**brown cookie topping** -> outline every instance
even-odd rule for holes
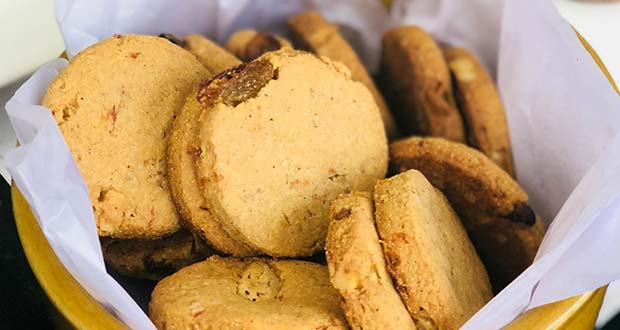
[[[266,60],[259,60],[248,63],[245,63],[229,69],[200,84],[197,96],[197,100],[207,106],[211,106],[219,100],[223,103],[230,106],[235,106],[242,102],[257,96],[259,92],[270,80],[274,79],[274,73],[277,73],[270,62]]]

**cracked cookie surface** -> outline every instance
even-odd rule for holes
[[[150,36],[128,35],[117,35],[85,49],[74,57],[68,65],[50,85],[42,103],[51,110],[85,180],[93,207],[99,235],[105,237],[154,239],[174,233],[179,229],[179,219],[171,197],[167,178],[165,152],[168,130],[175,114],[182,105],[186,97],[199,81],[210,76],[209,72],[187,51],[162,38]]]
[[[487,273],[457,215],[441,192],[432,186],[422,173],[415,170],[410,170],[390,178],[377,181],[375,189],[376,222],[388,268],[394,279],[395,285],[418,328],[432,330],[456,330],[492,298],[492,293]]]
[[[153,291],[148,313],[158,329],[187,329],[191,328],[210,329],[322,329],[331,330],[348,328],[335,291],[329,281],[328,271],[325,266],[309,262],[289,260],[275,260],[264,258],[241,259],[213,256],[205,261],[189,266],[159,282]]]
[[[201,190],[208,208],[227,231],[253,248],[273,256],[309,256],[322,249],[328,225],[329,202],[339,194],[349,190],[371,191],[376,179],[384,177],[387,166],[386,140],[377,107],[366,88],[350,79],[346,68],[340,64],[306,53],[285,49],[268,53],[256,60],[224,72],[202,86],[196,97],[205,107],[199,119],[199,127],[195,142],[199,146],[196,170]]]

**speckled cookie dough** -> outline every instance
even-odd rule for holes
[[[488,276],[485,269],[457,215],[441,192],[433,187],[420,171],[410,170],[393,177],[378,181],[375,190],[376,221],[379,234],[383,243],[383,249],[389,270],[395,280],[395,285],[419,329],[456,330],[492,298],[492,294]]]
[[[378,109],[369,92],[362,84],[351,80],[348,70],[341,64],[303,52],[285,49],[268,53],[256,60],[223,73],[199,87],[197,98],[204,107],[199,120],[197,173],[207,207],[227,230],[253,248],[273,256],[309,256],[323,248],[329,220],[328,212],[331,200],[342,192],[354,190],[371,191],[376,179],[384,177],[387,166],[387,147]]]
[[[484,68],[471,53],[461,48],[448,48],[443,51],[453,78],[454,88],[457,103],[465,121],[468,143],[482,152],[514,178],[514,172],[508,128],[502,103],[493,81]]]
[[[374,216],[374,204],[370,193],[354,192],[347,194],[342,194],[332,202],[330,213],[331,220],[326,241],[326,256],[331,281],[342,298],[342,306],[348,321],[352,329],[390,329],[417,330],[415,325],[393,284],[387,269],[380,241],[375,227]]]
[[[205,261],[187,267],[158,283],[153,292],[150,304],[150,318],[158,329],[254,329],[258,330],[301,329],[314,330],[319,329],[332,330],[348,328],[335,291],[329,281],[328,271],[325,266],[303,261],[287,260],[222,258],[214,255]]]
[[[229,68],[240,64],[242,62],[239,59],[229,52],[204,36],[197,34],[192,34],[187,36],[183,40],[183,46],[191,53],[213,74],[217,74]]]
[[[258,252],[232,237],[213,216],[208,208],[200,191],[194,168],[194,164],[196,160],[196,151],[199,147],[194,140],[197,128],[197,122],[203,107],[196,98],[194,91],[188,99],[177,116],[171,130],[167,156],[170,186],[175,201],[178,206],[183,224],[195,234],[201,237],[219,251],[236,256],[246,256],[257,255]]]
[[[190,53],[162,38],[137,35],[117,35],[85,49],[77,55],[50,85],[42,104],[50,109],[74,157],[87,185],[100,236],[126,239],[133,238],[153,239],[172,234],[180,229],[179,218],[170,193],[167,178],[165,152],[168,130],[175,114],[181,107],[185,99],[198,82],[210,75]]]
[[[544,229],[542,223],[528,204],[528,197],[515,180],[482,153],[465,145],[438,138],[411,137],[394,143],[389,147],[392,165],[396,171],[402,172],[411,169],[418,169],[436,187],[444,193],[463,222],[469,235],[488,271],[494,291],[498,292],[529,266],[533,260],[544,235]]]
[[[413,133],[423,135],[436,136],[459,142],[465,142],[465,132],[462,118],[456,106],[453,94],[450,75],[441,50],[429,34],[416,26],[402,26],[386,32],[383,38],[383,50],[381,64],[381,85],[401,127],[409,134]]]
[[[371,77],[356,53],[344,38],[340,34],[337,26],[328,22],[317,12],[309,11],[297,15],[291,18],[288,23],[293,35],[293,40],[296,46],[301,49],[308,50],[320,56],[326,56],[332,60],[343,63],[351,72],[351,76],[353,80],[358,81],[365,85],[371,93],[380,111],[387,135],[391,139],[397,138],[400,134],[398,128],[390,111],[382,95],[377,88]]]

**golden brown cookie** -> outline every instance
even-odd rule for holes
[[[167,155],[169,179],[172,195],[178,207],[184,225],[219,251],[237,256],[244,256],[257,255],[257,252],[245,244],[231,237],[213,216],[208,208],[200,191],[194,168],[196,157],[195,152],[198,147],[195,143],[194,138],[196,134],[198,119],[203,108],[196,98],[195,90],[188,98],[175,120],[171,129]]]
[[[297,15],[290,19],[288,23],[292,31],[294,44],[302,49],[308,50],[320,56],[326,56],[332,60],[343,63],[351,72],[352,79],[360,82],[366,86],[372,94],[379,108],[386,132],[390,139],[396,138],[400,135],[393,117],[383,97],[375,85],[372,79],[366,70],[363,64],[353,49],[340,34],[337,26],[324,20],[318,12],[312,11],[308,11]]]
[[[541,222],[527,203],[528,197],[515,180],[483,154],[473,148],[439,138],[412,137],[391,144],[390,151],[392,165],[396,171],[402,172],[411,169],[416,169],[423,173],[430,182],[444,193],[463,222],[489,274],[495,292],[501,290],[531,264],[544,235],[544,229]]]
[[[459,142],[465,142],[465,134],[463,120],[456,106],[453,94],[450,75],[441,50],[429,34],[416,26],[402,26],[386,32],[383,38],[383,49],[380,75],[383,88],[392,108],[399,119],[399,123],[407,133],[436,136]]]
[[[374,205],[370,193],[353,192],[341,195],[332,202],[330,213],[331,220],[326,241],[326,256],[331,281],[342,298],[342,305],[351,329],[404,329],[417,330],[415,325],[393,284],[387,270],[382,248],[375,228],[374,217]]]
[[[213,253],[201,240],[184,230],[182,230],[170,236],[155,240],[146,240],[130,239],[126,240],[108,239],[103,238],[101,244],[105,261],[112,269],[121,274],[132,277],[154,280],[158,280],[173,273],[186,266],[204,259]]]
[[[291,43],[285,38],[281,36],[249,29],[236,31],[228,40],[225,46],[226,50],[233,54],[244,62],[248,62],[253,60],[270,51],[274,51],[286,47],[292,47]]]
[[[457,103],[465,121],[468,143],[482,152],[507,172],[514,177],[514,172],[510,144],[509,133],[504,111],[500,97],[491,78],[484,68],[471,53],[461,48],[448,48],[443,51],[451,74]]]
[[[197,97],[203,108],[199,121],[197,173],[207,207],[228,232],[257,250],[273,256],[309,256],[322,249],[329,221],[329,203],[340,193],[352,190],[371,191],[376,179],[385,176],[387,164],[386,140],[377,107],[370,93],[362,84],[352,81],[348,71],[343,65],[305,53],[286,49],[268,53],[258,59],[225,72],[200,86]]]
[[[389,270],[395,281],[397,289],[418,327],[423,329],[456,330],[492,298],[492,293],[487,273],[458,217],[442,193],[433,187],[419,171],[409,170],[393,177],[378,181],[375,187],[375,199],[377,228],[383,244],[383,249]]]
[[[191,53],[213,74],[217,74],[229,68],[237,65],[241,63],[239,59],[209,39],[199,34],[193,34],[186,36],[183,40],[183,46]]]
[[[42,104],[50,109],[74,157],[87,185],[100,236],[127,239],[132,238],[155,239],[171,234],[179,230],[179,219],[168,187],[165,153],[168,130],[175,114],[195,85],[209,74],[191,54],[162,38],[138,35],[117,35],[85,49],[77,55],[50,85]]]
[[[329,281],[329,275],[325,266],[303,261],[287,260],[275,260],[263,258],[246,259],[228,258],[213,256],[205,261],[187,267],[159,282],[152,293],[149,309],[150,318],[158,329],[249,329],[264,330],[292,329],[325,330],[348,329],[335,291]]]

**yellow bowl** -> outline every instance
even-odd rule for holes
[[[62,265],[54,253],[37,223],[27,203],[17,188],[13,184],[12,195],[14,216],[22,245],[26,256],[34,274],[56,309],[53,313],[53,319],[57,329],[77,329],[108,330],[124,329],[128,328],[107,311],[87,293]],[[601,306],[606,288],[604,287],[592,292],[570,298],[534,309],[529,311],[504,328],[508,330],[530,330],[534,329],[543,330],[571,330],[592,329]],[[601,60],[588,43],[577,33],[581,41],[617,92],[617,87]]]

